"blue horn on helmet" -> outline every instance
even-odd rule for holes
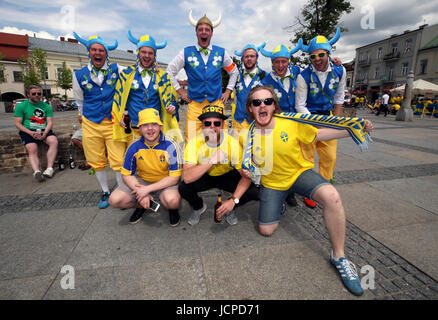
[[[153,37],[152,37],[148,35],[144,35],[138,39],[133,36],[130,30],[127,32],[128,38],[131,42],[137,46],[137,50],[144,46],[146,46],[151,47],[154,51],[155,52],[159,49],[161,49],[167,46],[167,40],[165,40],[161,43],[156,43]]]
[[[236,51],[233,52],[238,56],[242,56],[244,52],[248,49],[252,49],[256,51],[257,57],[261,48],[264,48],[266,44],[266,42],[263,42],[260,46],[256,47],[255,45],[251,44],[246,45],[240,52]]]
[[[325,50],[330,53],[331,53],[332,45],[334,45],[339,39],[341,35],[341,32],[339,27],[338,27],[334,36],[331,40],[327,40],[325,37],[320,35],[315,37],[310,41],[309,45],[302,45],[302,51],[309,53],[309,54],[314,51],[320,49]]]
[[[273,60],[279,57],[284,57],[288,59],[290,59],[292,55],[300,50],[301,50],[302,45],[302,41],[301,38],[298,42],[297,46],[291,49],[283,44],[276,47],[272,52],[265,50],[263,49],[265,48],[260,48],[260,52],[266,57],[271,58],[271,60]]]
[[[90,47],[93,43],[97,43],[103,46],[107,52],[111,50],[115,50],[116,49],[118,45],[118,41],[116,39],[113,45],[107,45],[100,36],[92,36],[87,40],[86,40],[81,37],[75,32],[73,32],[74,37],[89,50]]]

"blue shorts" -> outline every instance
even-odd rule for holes
[[[261,185],[259,214],[258,221],[260,225],[268,225],[280,222],[281,207],[289,193],[297,193],[302,196],[312,199],[314,192],[320,187],[324,185],[330,185],[330,182],[325,179],[320,175],[311,169],[310,169],[303,172],[297,179],[290,189],[284,191],[271,189]]]
[[[21,138],[23,146],[29,143],[35,143],[37,144],[43,142],[43,140],[37,140],[35,139],[30,135],[25,132],[21,131],[19,131],[19,134]],[[54,136],[56,136],[54,132],[51,130],[50,130],[47,135],[46,138],[53,135]]]

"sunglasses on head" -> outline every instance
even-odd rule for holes
[[[216,127],[220,127],[222,123],[220,122],[222,121],[204,121],[204,123],[203,123],[205,127],[209,127],[213,124]]]
[[[269,106],[273,104],[274,102],[274,98],[267,98],[265,99],[253,99],[252,102],[251,102],[254,107],[256,107],[260,106],[262,102],[267,106]]]
[[[321,58],[325,56],[326,54],[325,52],[321,52],[317,54],[312,54],[310,55],[310,59],[314,60],[315,59],[317,58],[315,57],[319,57]]]
[[[32,92],[31,95],[33,96],[37,96],[35,95],[40,96],[41,96],[41,92]]]

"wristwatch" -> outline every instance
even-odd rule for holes
[[[232,199],[236,205],[239,204],[240,201],[239,198],[235,197],[236,196],[232,196],[228,199]]]

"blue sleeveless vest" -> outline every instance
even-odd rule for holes
[[[148,88],[146,89],[142,80],[142,78],[137,68],[129,93],[126,105],[131,121],[136,125],[138,124],[138,113],[143,110],[148,108],[152,108],[156,109],[161,114],[161,104],[159,96],[157,87],[155,81],[156,75],[154,74],[151,78]]]
[[[256,86],[261,84],[260,75],[263,71],[259,68],[258,68],[256,73],[252,80],[248,86],[248,87],[245,86],[245,82],[242,74],[239,75],[238,80],[236,86],[236,107],[234,113],[234,120],[241,123],[246,119],[248,123],[251,122],[249,116],[246,111],[246,102],[248,95],[252,88]]]
[[[101,123],[106,116],[111,121],[111,115],[113,98],[115,91],[115,85],[118,79],[118,67],[115,63],[109,65],[106,77],[105,75],[101,86],[99,86],[91,80],[91,75],[87,66],[76,71],[75,74],[79,84],[83,91],[83,95],[84,99],[83,104],[83,115],[89,120],[95,123]]]
[[[222,86],[221,71],[223,64],[225,49],[216,46],[212,46],[212,50],[206,65],[205,65],[200,53],[197,50],[195,46],[191,46],[184,49],[185,63],[184,68],[188,77],[188,97],[191,99],[201,103],[206,99],[210,102],[217,100],[222,96]]]
[[[311,113],[315,113],[319,111],[326,112],[332,110],[334,105],[333,100],[341,79],[343,75],[343,66],[338,66],[332,65],[332,72],[328,73],[324,88],[322,88],[321,84],[316,74],[308,66],[301,74],[301,75],[307,84],[308,88],[307,101],[307,108]]]

